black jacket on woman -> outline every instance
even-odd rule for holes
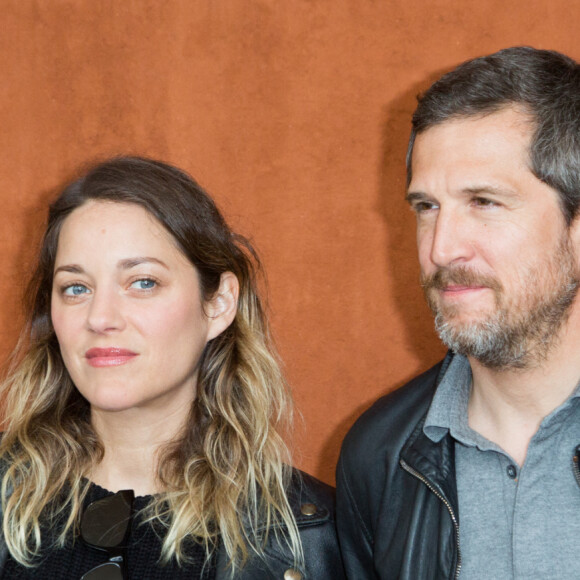
[[[244,567],[234,575],[234,580],[343,580],[345,576],[339,552],[334,519],[334,497],[333,488],[304,473],[295,470],[290,488],[288,492],[289,501],[296,519],[304,553],[305,569],[295,569],[292,554],[284,542],[279,542],[271,529],[265,551],[265,558],[252,557]],[[215,580],[231,580],[231,574],[227,565],[228,559],[224,549],[219,549],[217,557],[217,570]],[[8,553],[3,537],[0,532],[0,574],[4,566]]]
[[[334,518],[334,492],[333,488],[306,474],[296,471],[288,496],[297,524],[304,553],[306,570],[294,569],[292,555],[287,546],[279,544],[273,532],[269,533],[268,543],[265,550],[266,558],[262,559],[255,557],[235,576],[235,580],[344,580],[345,576],[339,551]],[[226,580],[230,578],[227,568],[227,559],[223,550],[218,556],[218,569],[216,580]]]
[[[437,385],[451,359],[449,355],[445,360],[393,393],[378,400],[355,424],[344,441],[337,471],[337,525],[348,580],[380,579],[421,580],[452,579],[458,576],[461,563],[459,548],[458,509],[453,442],[449,434],[436,444],[423,433],[423,424]]]

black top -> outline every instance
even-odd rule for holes
[[[205,548],[192,540],[186,542],[185,550],[190,562],[180,567],[174,560],[163,566],[159,562],[162,543],[152,523],[142,524],[141,512],[152,500],[152,496],[135,497],[134,508],[135,514],[132,521],[130,540],[127,555],[127,561],[129,573],[129,580],[213,580],[215,576],[215,563],[212,559],[205,567]],[[93,568],[108,561],[107,553],[88,546],[81,540],[72,538],[64,548],[55,547],[44,550],[39,566],[32,568],[23,567],[9,556],[1,576],[3,580],[79,580],[81,576]],[[112,493],[92,483],[85,501],[85,506],[94,501],[104,498]],[[43,547],[50,546],[55,536],[54,531],[46,530],[42,534]]]

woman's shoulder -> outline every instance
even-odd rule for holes
[[[304,472],[294,468],[292,472],[292,476],[288,490],[288,499],[297,522],[299,526],[307,523],[311,525],[315,522],[323,522],[325,521],[334,522],[335,491],[333,487]]]
[[[314,477],[297,469],[293,469],[290,483],[287,489],[287,495],[297,526],[304,557],[304,564],[296,569],[293,556],[283,535],[269,533],[263,557],[254,556],[236,576],[236,580],[267,580],[286,578],[300,580],[343,580],[345,577],[339,550],[334,519],[334,488],[320,481]],[[217,580],[228,579],[223,550],[222,551],[221,567],[218,559],[218,569]]]
[[[338,545],[335,523],[335,497],[334,488],[304,472],[294,469],[291,484],[288,493],[288,498],[296,519],[304,554],[306,573],[303,578],[321,580],[339,580],[345,577]]]

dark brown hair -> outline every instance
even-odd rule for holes
[[[536,177],[558,191],[564,216],[568,224],[576,217],[580,204],[580,67],[574,60],[558,52],[527,47],[511,47],[489,55],[466,61],[434,83],[424,94],[418,97],[418,105],[413,116],[411,133],[407,155],[407,184],[412,180],[412,152],[416,136],[431,127],[451,119],[492,113],[508,106],[520,107],[531,118],[534,133],[530,147],[530,166]]]

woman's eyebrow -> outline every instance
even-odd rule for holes
[[[157,258],[151,257],[135,257],[121,260],[118,263],[118,267],[125,270],[130,269],[139,265],[146,263],[152,263],[160,265],[168,270],[169,268],[166,263],[161,260]]]
[[[83,268],[79,265],[75,264],[71,264],[67,265],[59,266],[59,267],[55,269],[54,274],[55,275],[60,272],[67,272],[75,274],[81,274],[85,272]]]
[[[157,258],[151,257],[134,257],[120,260],[117,265],[118,269],[127,270],[142,264],[151,263],[157,264],[169,270],[169,268],[165,262]],[[54,274],[55,275],[60,272],[66,272],[76,274],[84,274],[85,270],[80,265],[74,264],[69,264],[63,265],[55,269]]]

